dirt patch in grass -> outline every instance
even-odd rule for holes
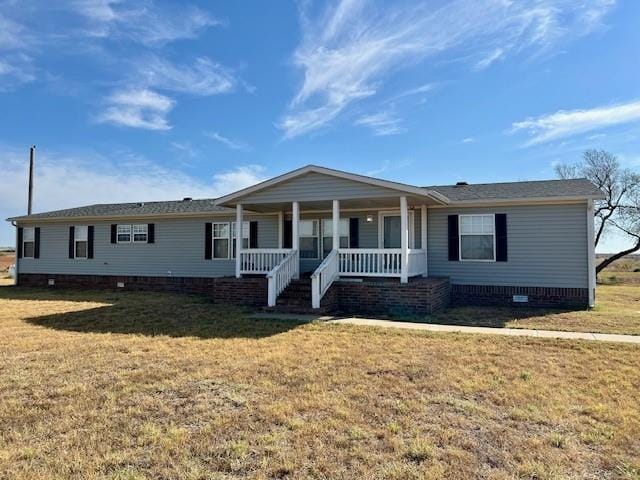
[[[636,346],[588,342],[425,333],[324,324],[303,324],[247,319],[241,310],[219,307],[197,297],[119,292],[65,292],[2,288],[0,292],[0,479],[147,479],[300,478],[488,478],[492,479],[639,478],[640,464],[640,351]]]

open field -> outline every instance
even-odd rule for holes
[[[6,276],[9,266],[15,263],[15,254],[12,252],[0,252],[0,278]]]
[[[0,479],[110,479],[345,478],[640,479],[640,348],[630,345],[521,338],[422,333],[322,324],[300,324],[246,319],[240,310],[217,307],[198,297],[118,292],[64,292],[0,287]]]

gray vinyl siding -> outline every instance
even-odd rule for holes
[[[399,191],[345,179],[312,172],[242,197],[242,203],[248,204],[273,203],[297,201],[317,201],[339,199],[350,199],[384,197],[399,197]]]
[[[197,219],[146,220],[121,222],[129,224],[155,223],[155,243],[149,244],[139,243],[111,244],[110,225],[116,222],[80,222],[64,224],[54,223],[32,224],[41,228],[40,251],[40,259],[19,259],[19,273],[40,273],[151,276],[206,277],[231,276],[235,274],[235,259],[204,260],[205,222],[234,221],[233,217],[216,217]],[[69,225],[94,225],[94,259],[68,259]],[[277,216],[245,216],[246,221],[258,220],[258,247],[263,248],[278,248],[278,233]]]
[[[533,286],[588,288],[588,281],[586,204],[575,204],[534,206],[518,206],[483,208],[441,208],[429,209],[428,224],[428,260],[429,276],[448,276],[453,284]],[[508,262],[480,262],[448,261],[448,248],[447,215],[467,213],[507,213]]]

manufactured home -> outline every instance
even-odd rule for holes
[[[216,199],[203,199],[94,205],[9,218],[16,226],[17,284],[31,286],[166,290],[205,293],[216,302],[297,311],[340,311],[355,314],[425,314],[450,304],[505,304],[583,308],[595,305],[594,203],[603,194],[587,179],[531,181],[487,184],[464,183],[440,186],[416,186],[310,165]]]

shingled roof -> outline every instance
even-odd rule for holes
[[[602,197],[602,192],[591,182],[585,178],[578,179],[530,181],[496,183],[456,185],[429,186],[424,188],[437,191],[449,199],[451,203],[473,201],[494,201],[499,200],[532,199],[574,197]]]
[[[573,179],[569,180],[550,180],[481,184],[431,186],[422,188],[440,193],[449,200],[449,205],[464,203],[521,200],[538,200],[549,199],[601,198],[602,194],[593,183],[586,179]],[[98,204],[10,218],[7,220],[22,220],[112,217],[144,217],[148,216],[204,214],[211,213],[234,213],[233,209],[215,205],[216,199],[197,199],[193,200],[161,201],[132,203]]]
[[[105,204],[99,204],[33,214],[29,216],[14,217],[8,220],[61,218],[104,217],[123,217],[150,216],[172,214],[188,214],[234,212],[234,210],[214,205],[215,199],[199,199],[197,200],[162,201],[131,203]]]

